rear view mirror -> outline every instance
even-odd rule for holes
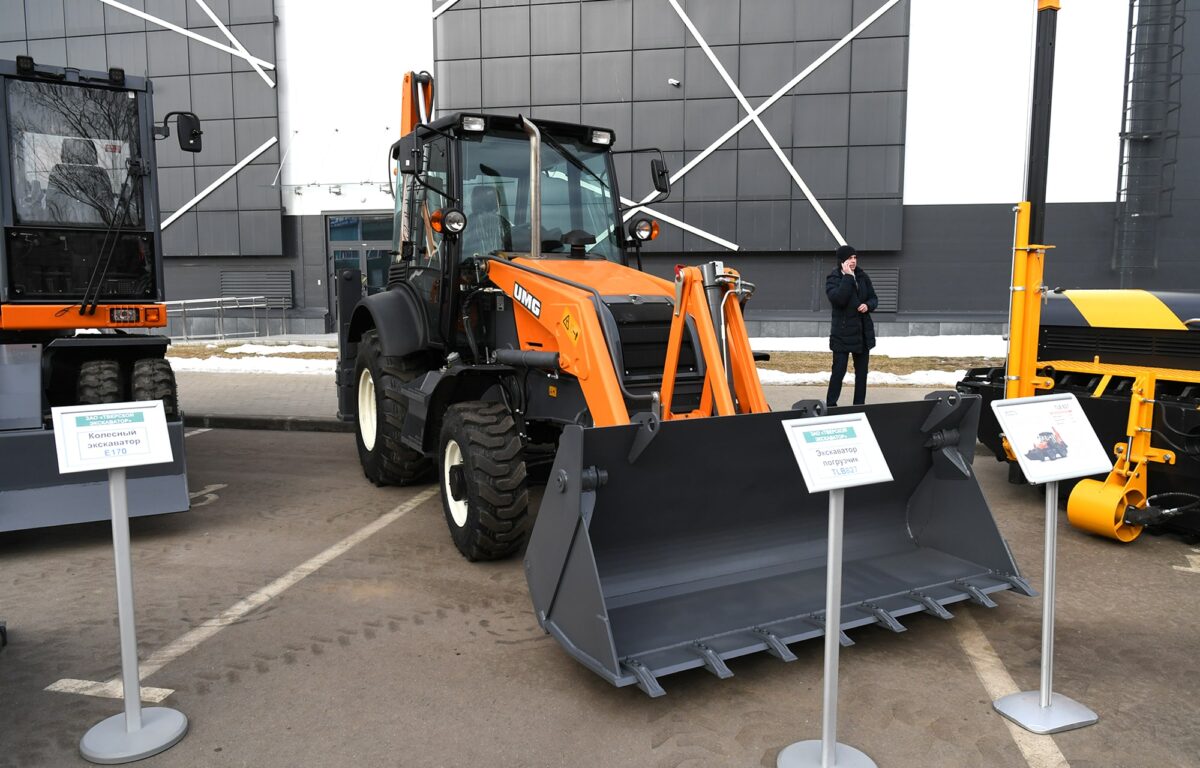
[[[194,113],[182,112],[177,115],[177,133],[180,149],[184,151],[193,153],[200,152],[202,148],[202,138],[201,121]]]
[[[402,137],[391,146],[391,157],[397,162],[399,173],[412,175],[420,173],[420,157],[421,145],[414,131]]]
[[[652,158],[651,163],[652,179],[655,190],[661,194],[665,195],[669,193],[671,188],[670,175],[665,163],[661,158]]]

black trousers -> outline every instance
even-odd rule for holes
[[[826,407],[835,407],[841,392],[843,379],[847,371],[849,357],[853,354],[854,362],[855,380],[853,405],[865,404],[869,359],[869,352],[865,351],[860,353],[838,352],[834,351],[833,355],[832,370],[826,398]]]

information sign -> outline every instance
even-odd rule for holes
[[[991,406],[1029,484],[1041,484],[1109,472],[1113,468],[1109,454],[1103,447],[1074,394],[1067,393],[992,401]]]
[[[146,401],[51,408],[54,427],[59,469],[61,474],[172,462],[173,456],[162,401]]]
[[[808,489],[811,493],[891,481],[893,479],[864,412],[840,415],[786,420],[782,423]]]

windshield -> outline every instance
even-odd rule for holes
[[[529,139],[524,136],[483,135],[479,140],[463,140],[463,198],[468,224],[462,238],[462,253],[464,257],[508,250],[529,252],[530,248],[529,201]],[[623,258],[617,245],[608,234],[613,230],[615,211],[606,150],[566,137],[554,137],[561,150],[544,138],[541,153],[541,234],[543,255],[564,254],[571,250],[562,241],[562,237],[573,230],[582,230],[595,237],[597,243],[586,248],[592,255],[619,262]]]
[[[108,227],[116,215],[118,198],[127,174],[127,161],[139,156],[137,104],[134,92],[49,83],[9,80],[8,88],[9,140],[17,224]],[[144,226],[139,175],[133,174],[123,226]]]

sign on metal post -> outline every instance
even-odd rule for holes
[[[1058,481],[1110,472],[1113,464],[1074,395],[1068,393],[993,401],[991,405],[1021,469],[1031,484],[1045,484],[1045,528],[1041,671],[1040,690],[1014,693],[997,699],[992,705],[998,712],[1027,730],[1040,734],[1050,734],[1096,723],[1099,717],[1090,708],[1052,690],[1054,646],[1054,618]]]
[[[112,520],[120,638],[124,712],[105,719],[88,730],[79,742],[82,757],[94,763],[113,764],[137,761],[166,750],[183,738],[189,728],[186,716],[176,710],[164,707],[141,708],[133,597],[129,526],[125,476],[126,468],[174,461],[162,401],[146,401],[51,408],[60,474],[101,470],[108,470],[110,504]]]
[[[809,492],[829,491],[829,517],[826,590],[822,739],[795,742],[782,750],[777,759],[777,768],[877,768],[875,764],[864,752],[836,741],[842,566],[842,538],[845,488],[892,481],[892,477],[865,413],[852,413],[843,415],[785,420],[782,424]]]

